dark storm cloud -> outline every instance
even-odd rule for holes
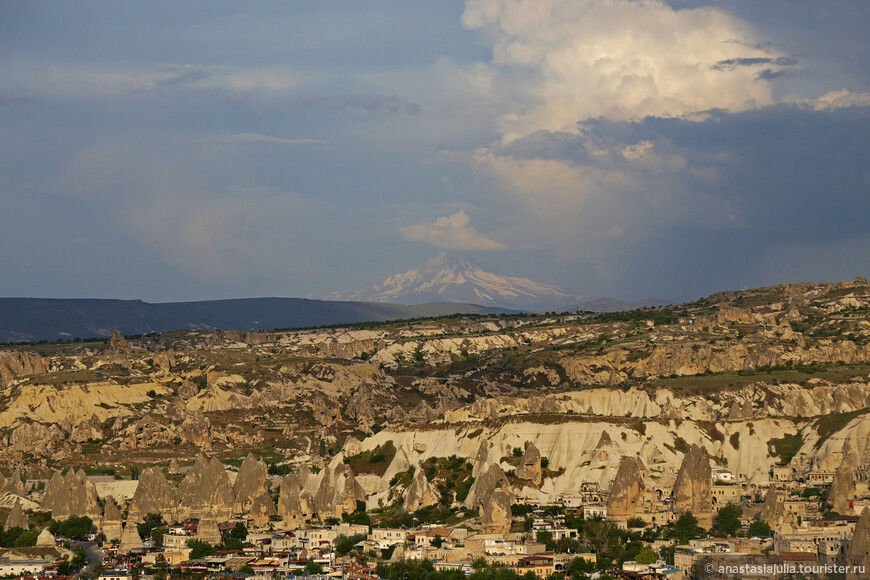
[[[759,57],[751,58],[738,58],[724,59],[719,61],[711,67],[715,70],[732,70],[737,67],[746,66],[775,65],[778,66],[795,66],[798,62],[795,57],[779,57],[775,58]]]
[[[605,238],[608,243],[577,237],[577,247],[596,248],[598,262],[621,265],[616,286],[643,280],[644,289],[674,298],[691,298],[720,289],[804,280],[843,279],[866,273],[870,262],[870,150],[865,146],[870,129],[870,107],[815,110],[807,106],[782,105],[744,112],[709,111],[704,121],[655,118],[630,123],[601,119],[582,122],[577,133],[541,132],[492,150],[494,154],[523,167],[537,159],[560,162],[580,176],[605,175],[598,190],[590,190],[580,182],[574,194],[562,197],[560,213],[570,213],[576,203],[578,237],[600,225],[601,229],[618,228],[620,236]]]

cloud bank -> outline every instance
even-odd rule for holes
[[[503,244],[491,239],[478,232],[470,223],[470,218],[464,210],[460,211],[450,216],[438,218],[435,222],[408,226],[399,228],[404,240],[425,243],[442,249],[455,250],[502,250],[508,248]]]
[[[640,119],[647,116],[683,117],[713,109],[740,111],[774,103],[770,83],[759,73],[780,71],[796,64],[794,58],[760,43],[747,23],[715,8],[674,9],[662,1],[591,0],[468,0],[461,21],[467,29],[478,31],[493,50],[492,67],[501,78],[495,83],[511,87],[511,97],[517,104],[515,111],[502,117],[500,126],[506,142],[540,130],[567,130],[583,119],[601,117],[623,120]]]

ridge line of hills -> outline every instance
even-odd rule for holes
[[[116,328],[126,335],[187,329],[207,330],[220,329],[238,329],[248,331],[282,328],[295,328],[383,321],[455,314],[497,314],[513,312],[508,309],[456,303],[431,303],[412,305],[383,303],[327,301],[302,298],[251,298],[182,302],[150,303],[138,300],[102,299],[0,298],[0,342],[21,342],[110,336]]]

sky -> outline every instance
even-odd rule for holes
[[[870,7],[864,0],[708,0],[584,0],[290,1],[44,2],[0,1],[0,296],[117,298],[168,301],[267,296],[307,296],[350,288],[411,268],[442,249],[462,251],[497,271],[559,285],[589,297],[694,299],[717,291],[801,281],[837,281],[870,273]]]

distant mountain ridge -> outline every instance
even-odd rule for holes
[[[468,304],[448,303],[434,303],[414,305],[356,302],[334,302],[297,298],[258,298],[166,303],[148,303],[140,300],[0,298],[0,342],[21,342],[110,336],[115,328],[128,335],[184,329],[239,329],[248,331],[265,329],[302,327],[390,320],[452,314],[500,314],[509,310]]]
[[[351,290],[330,293],[317,297],[329,300],[361,300],[369,302],[388,302],[402,304],[414,304],[431,301],[469,303],[516,309],[537,309],[555,307],[583,299],[561,287],[540,283],[525,278],[509,276],[493,272],[464,255],[450,252],[441,252],[421,265],[405,272],[388,276]]]

